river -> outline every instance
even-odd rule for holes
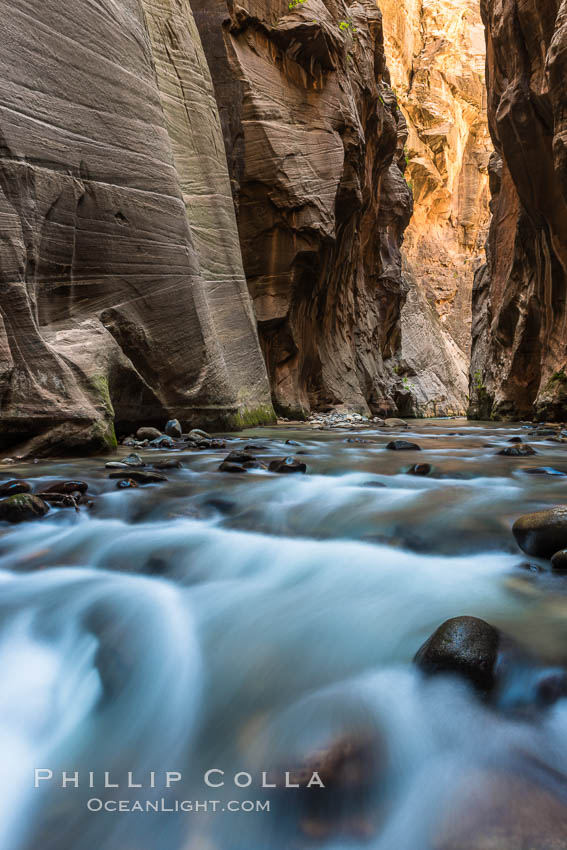
[[[526,788],[563,799],[567,756],[567,699],[543,709],[533,702],[538,680],[567,657],[567,579],[519,550],[511,533],[512,522],[524,512],[567,501],[567,447],[544,436],[528,439],[538,454],[524,459],[496,455],[512,436],[528,437],[523,426],[426,419],[393,436],[418,442],[422,452],[387,451],[392,434],[381,429],[317,431],[301,426],[258,429],[230,438],[226,450],[154,453],[157,458],[179,457],[184,468],[165,472],[168,483],[119,491],[100,458],[22,464],[1,469],[3,478],[24,478],[36,488],[62,478],[87,481],[93,509],[54,509],[42,520],[15,526],[0,524],[0,746],[0,850],[282,850],[316,846],[341,850],[362,845],[373,850],[461,850],[450,822],[465,798],[471,816],[470,787],[489,787],[500,776],[520,777]],[[481,617],[506,633],[520,659],[503,670],[495,704],[485,705],[464,682],[452,677],[425,678],[411,663],[417,649],[442,621],[465,614]],[[309,755],[340,741],[360,742],[363,753],[347,791],[313,801],[320,791],[281,787]],[[308,474],[277,475],[258,469],[237,476],[216,471],[227,451],[253,443],[264,460],[300,451]],[[109,801],[159,800],[165,810],[190,800],[193,811],[95,811]],[[228,811],[228,803],[270,801],[270,811]],[[423,477],[406,474],[415,462],[432,464],[432,473]],[[62,770],[79,777],[61,788]],[[535,467],[552,468],[557,474],[528,474]],[[105,770],[117,788],[101,788]]]

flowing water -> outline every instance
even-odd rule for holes
[[[256,429],[228,442],[229,450],[254,442],[262,459],[302,451],[308,475],[275,475],[261,470],[233,476],[216,471],[227,450],[177,453],[184,469],[167,471],[168,484],[118,491],[100,459],[35,463],[4,469],[4,478],[22,477],[36,485],[68,478],[86,480],[96,503],[91,511],[54,510],[36,523],[0,527],[0,745],[0,850],[275,850],[306,847],[348,848],[363,845],[380,850],[426,850],[437,847],[441,826],[470,777],[514,773],[560,793],[567,764],[567,699],[546,709],[533,707],[537,681],[567,656],[567,579],[519,552],[510,529],[514,519],[530,510],[567,501],[567,446],[542,438],[530,440],[539,453],[526,459],[495,456],[510,437],[527,434],[523,428],[438,420],[412,423],[402,437],[420,443],[422,453],[391,452],[384,449],[392,434],[379,430],[319,432],[305,428]],[[444,619],[465,613],[481,617],[504,630],[527,655],[502,676],[496,704],[483,704],[464,682],[448,677],[424,679],[411,664],[417,648]],[[285,774],[313,752],[341,740],[362,740],[379,753],[366,769],[360,792],[317,808],[307,792],[283,788]],[[88,800],[161,801],[162,808],[175,808],[175,801],[192,801],[194,811],[88,811]],[[269,800],[270,811],[228,811],[228,804]],[[202,777],[208,769],[224,770],[224,787],[208,787]],[[434,466],[430,477],[413,477],[405,472],[417,460]],[[61,771],[79,772],[79,787],[61,788]],[[232,779],[239,772],[252,775],[250,787],[237,788]],[[34,769],[54,772],[47,778],[34,788]],[[166,771],[183,774],[169,789],[164,787]],[[561,474],[527,474],[534,467],[548,467]],[[278,789],[261,788],[263,771]]]

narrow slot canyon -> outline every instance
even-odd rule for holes
[[[0,0],[0,844],[0,850],[566,850],[567,830],[567,0]]]

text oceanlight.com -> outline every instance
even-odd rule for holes
[[[90,812],[125,813],[201,813],[240,812],[247,813],[270,812],[270,800],[221,801],[217,800],[166,800],[162,798],[158,800],[102,800],[98,798],[92,798],[87,801],[87,807]]]

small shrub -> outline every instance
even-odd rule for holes
[[[341,20],[339,23],[339,30],[342,32],[353,34],[353,35],[357,33],[357,29],[355,28],[351,19],[346,20]]]

